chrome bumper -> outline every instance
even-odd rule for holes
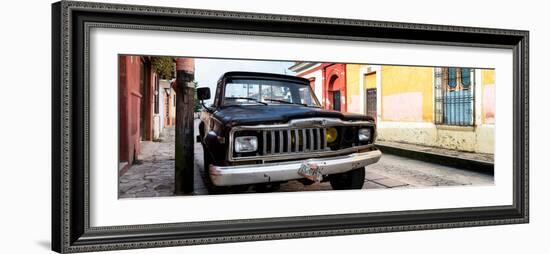
[[[377,162],[381,156],[380,150],[367,151],[369,152],[355,153],[342,156],[294,161],[236,166],[220,166],[210,165],[209,172],[212,183],[217,186],[225,186],[277,182],[304,178],[298,174],[298,170],[303,163],[313,163],[317,164],[322,175],[328,175],[342,173],[349,171],[353,169],[360,168]]]

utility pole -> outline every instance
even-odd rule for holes
[[[176,58],[176,119],[175,142],[175,194],[183,194],[192,193],[194,190],[194,141],[193,137],[194,133],[194,120],[193,116],[194,110],[194,75],[195,67],[193,58]]]

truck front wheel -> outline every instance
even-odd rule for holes
[[[224,187],[215,186],[212,182],[210,178],[209,170],[209,166],[212,162],[212,160],[204,146],[203,147],[203,158],[204,182],[205,186],[210,194],[223,194],[227,193],[228,188]]]
[[[365,169],[364,167],[358,168],[344,173],[332,175],[329,176],[331,185],[334,190],[341,190],[358,189],[362,189],[365,179]]]

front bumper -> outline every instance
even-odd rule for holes
[[[315,159],[310,159],[286,162],[233,166],[220,166],[210,165],[209,172],[212,183],[217,186],[225,186],[264,183],[285,181],[304,178],[298,174],[298,170],[303,163],[313,163],[317,164],[322,175],[328,175],[342,173],[358,168],[364,167],[370,164],[376,163],[381,158],[381,153],[378,149],[366,152],[361,152],[340,156]]]

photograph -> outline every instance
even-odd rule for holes
[[[454,66],[411,66],[384,64],[267,60],[118,54],[118,199],[133,198],[199,195],[347,190],[382,191],[397,189],[490,186],[494,184],[495,126],[495,69]]]

